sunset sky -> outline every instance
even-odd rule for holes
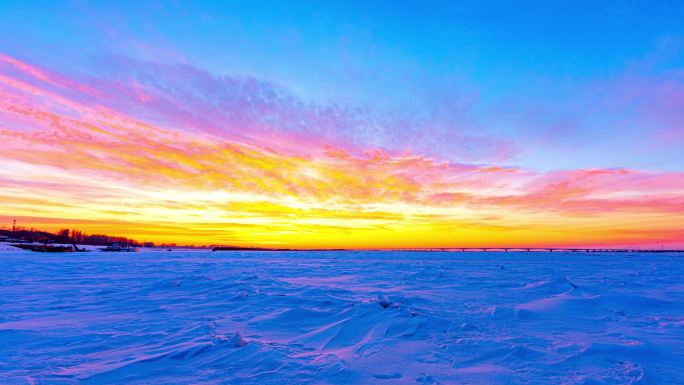
[[[471,2],[480,6],[447,2],[204,2],[56,2],[1,1],[0,6],[0,227],[8,228],[14,218],[22,226],[53,230],[65,227],[156,242],[314,248],[319,247],[615,246],[684,247],[684,5],[680,2],[518,2]]]

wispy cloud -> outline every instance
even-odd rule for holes
[[[428,151],[431,141],[415,139],[425,127],[421,121],[397,121],[370,111],[310,105],[267,82],[247,78],[218,77],[188,66],[161,66],[118,59],[95,77],[67,78],[5,56],[0,59],[0,159],[6,167],[0,168],[0,207],[6,215],[52,218],[56,227],[61,217],[81,220],[85,227],[123,231],[134,227],[152,239],[179,238],[201,243],[282,244],[294,246],[399,246],[483,244],[575,244],[676,241],[676,227],[684,217],[684,173],[652,173],[627,169],[589,169],[543,172],[491,163],[485,165],[441,160]],[[430,133],[430,140],[449,140],[457,148],[489,139],[466,136],[456,139],[438,130]],[[490,157],[509,148],[505,140],[491,148]],[[417,147],[397,145],[414,140],[421,143]],[[440,123],[440,116],[426,120]],[[368,139],[388,137],[378,142]]]

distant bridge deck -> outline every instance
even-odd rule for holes
[[[680,253],[684,253],[684,249],[649,249],[627,248],[569,248],[525,247],[467,247],[463,248],[410,248],[392,249],[392,251],[428,251],[463,252],[550,252],[584,252],[607,253]]]
[[[328,249],[324,248],[318,249],[296,249],[274,248],[241,247],[233,246],[217,246],[212,248],[212,251],[266,251],[283,252],[287,251],[306,252],[337,251],[380,251],[447,252],[576,252],[613,253],[684,253],[684,249],[649,249],[627,248],[571,248],[549,247],[470,247],[456,248],[452,247],[448,248],[393,248],[371,249]]]

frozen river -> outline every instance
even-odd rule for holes
[[[230,252],[187,251],[123,253],[44,254],[0,249],[0,384],[124,384],[359,384],[684,384],[684,258],[668,254],[361,252]]]

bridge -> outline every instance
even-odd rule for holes
[[[684,249],[649,249],[627,248],[585,248],[533,247],[471,247],[455,248],[412,248],[390,249],[393,251],[433,251],[456,252],[544,252],[581,252],[604,253],[684,253]]]

